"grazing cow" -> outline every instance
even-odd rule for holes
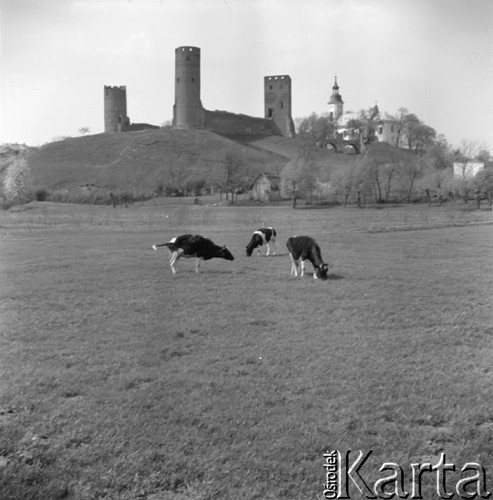
[[[173,238],[167,243],[153,245],[152,248],[157,251],[157,247],[166,246],[170,252],[170,266],[174,275],[176,272],[175,264],[178,259],[195,257],[195,272],[198,274],[201,260],[209,260],[213,258],[222,258],[231,261],[235,259],[226,246],[221,247],[213,243],[211,240],[199,235],[186,234]]]
[[[266,256],[270,255],[271,246],[272,246],[273,254],[276,255],[276,238],[277,234],[275,229],[271,227],[264,227],[266,228],[261,228],[255,231],[254,232],[250,241],[246,247],[246,255],[251,256],[255,248],[257,248],[257,255],[260,255],[260,251],[263,244],[265,243],[267,248]]]
[[[287,246],[290,256],[292,264],[291,270],[291,274],[297,277],[298,275],[298,263],[301,262],[301,273],[300,277],[304,277],[304,271],[305,261],[310,261],[314,268],[313,278],[328,279],[328,274],[329,264],[323,262],[319,245],[314,239],[308,236],[293,236],[288,239]]]

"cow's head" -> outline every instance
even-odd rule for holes
[[[329,278],[328,277],[328,270],[330,266],[329,264],[325,263],[323,263],[323,264],[317,267],[314,272],[314,278],[317,279],[319,278],[324,280]]]
[[[246,256],[251,256],[253,252],[253,250],[262,244],[262,239],[259,235],[255,234],[252,237],[252,238],[246,247]]]
[[[234,256],[231,253],[226,247],[227,246],[223,246],[220,251],[220,257],[224,259],[232,261],[234,260]]]

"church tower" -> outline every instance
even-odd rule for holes
[[[344,103],[342,97],[339,93],[339,87],[337,81],[337,76],[335,76],[335,80],[334,84],[332,88],[332,94],[329,100],[328,105],[328,110],[330,118],[333,122],[337,120],[342,116],[343,112],[343,107]]]

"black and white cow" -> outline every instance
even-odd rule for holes
[[[270,255],[271,246],[272,246],[273,254],[276,255],[276,238],[277,234],[275,229],[271,227],[266,227],[258,229],[254,232],[250,241],[246,247],[246,255],[251,256],[255,248],[257,248],[257,255],[260,255],[260,251],[263,244],[266,244],[267,249],[266,256]]]
[[[318,244],[312,237],[306,236],[292,236],[287,241],[287,246],[290,256],[292,264],[291,269],[291,274],[297,277],[298,275],[298,263],[301,263],[301,272],[300,277],[304,276],[305,261],[311,262],[314,268],[313,278],[328,279],[328,274],[329,264],[323,261],[320,248]]]
[[[195,272],[198,274],[201,260],[209,260],[213,258],[220,258],[232,261],[234,257],[225,245],[221,247],[213,243],[211,240],[199,235],[185,234],[177,237],[173,238],[167,243],[153,245],[152,248],[157,251],[157,247],[166,246],[170,252],[170,266],[174,275],[176,273],[175,262],[181,258],[196,258],[195,265]]]

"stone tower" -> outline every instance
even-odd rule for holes
[[[264,76],[264,102],[265,118],[272,119],[281,133],[287,137],[294,137],[294,124],[291,113],[291,79],[289,75],[280,75],[276,76]]]
[[[343,112],[343,107],[344,103],[342,97],[339,93],[339,87],[337,81],[337,77],[336,75],[334,84],[332,88],[332,94],[329,100],[328,105],[328,110],[331,121],[336,121],[342,116]]]
[[[130,121],[127,115],[126,90],[126,86],[104,86],[104,128],[105,132],[121,132],[127,130],[130,125]]]
[[[180,128],[202,128],[204,125],[204,111],[202,107],[200,96],[200,48],[187,46],[175,48],[175,102],[173,110],[173,126]]]

